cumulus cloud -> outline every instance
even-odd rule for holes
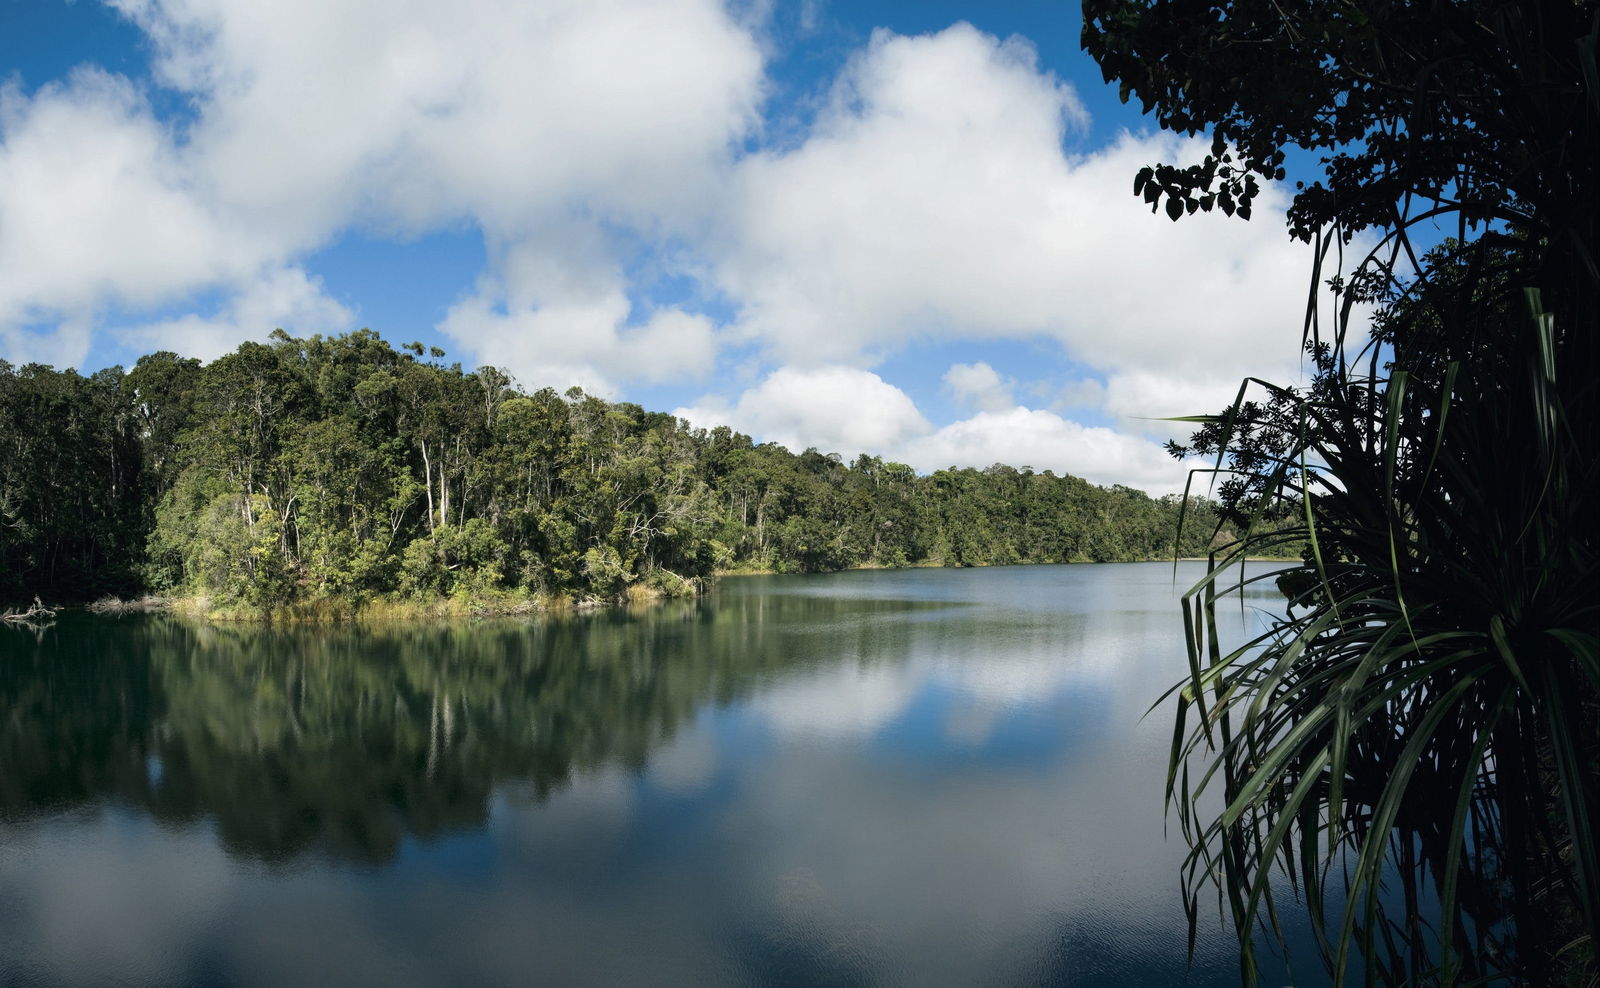
[[[575,384],[598,396],[617,396],[620,380],[657,381],[702,378],[712,367],[716,348],[714,329],[708,318],[669,307],[656,310],[643,324],[627,325],[630,303],[619,291],[587,299],[505,309],[492,291],[472,296],[452,308],[440,328],[474,353],[480,362],[509,369],[526,385],[563,390]]]
[[[180,132],[156,119],[146,93],[127,80],[89,69],[29,97],[11,89],[0,95],[0,335],[93,316],[108,306],[159,308],[206,292],[243,293],[260,272],[293,269],[302,256],[356,229],[409,236],[465,221],[482,230],[490,263],[485,282],[498,288],[460,304],[452,325],[483,360],[532,347],[480,334],[517,332],[536,314],[581,311],[597,326],[614,306],[595,292],[624,293],[613,273],[643,247],[702,222],[738,142],[756,126],[765,77],[758,39],[717,0],[546,0],[470,0],[447,7],[419,0],[292,0],[267,5],[239,0],[113,0],[151,39],[156,82],[185,96],[193,113]],[[688,314],[667,312],[646,321],[623,346],[625,320],[611,319],[610,332],[579,332],[564,341],[563,365],[648,380],[661,362],[623,350],[690,344],[694,355],[666,367],[703,366],[707,332]],[[192,317],[141,329],[131,337],[205,343],[225,335],[228,312],[216,319]],[[474,312],[500,310],[503,320],[475,319]],[[234,307],[243,315],[260,315],[245,300]]]
[[[702,428],[723,424],[748,432],[758,441],[777,442],[795,451],[811,446],[849,458],[862,451],[906,463],[923,472],[950,467],[985,467],[998,462],[1082,477],[1100,485],[1126,484],[1158,495],[1182,490],[1186,467],[1171,459],[1159,443],[1108,428],[1086,426],[1050,411],[1018,406],[980,410],[971,417],[934,429],[907,394],[869,371],[833,366],[811,370],[789,367],[775,372],[732,402],[713,396],[673,413]],[[992,399],[1002,387],[994,370],[981,365],[956,365],[956,379],[977,386],[979,395]]]
[[[1131,370],[1109,375],[1104,387],[1102,408],[1129,430],[1164,436],[1187,435],[1194,430],[1193,424],[1164,421],[1167,417],[1217,412],[1236,397],[1245,371],[1242,364],[1230,373],[1225,370],[1209,373],[1186,374]],[[1293,378],[1288,368],[1281,368],[1278,379],[1292,384]]]
[[[142,352],[168,350],[210,361],[234,349],[245,339],[263,339],[274,329],[281,328],[296,336],[329,335],[354,329],[354,313],[324,292],[321,282],[299,268],[285,268],[267,272],[238,289],[218,314],[208,317],[192,314],[117,330],[117,336],[126,344]]]
[[[999,411],[1013,406],[1015,402],[1010,385],[987,363],[982,361],[972,364],[953,364],[943,377],[946,387],[961,403],[987,411]]]
[[[716,271],[722,287],[744,303],[739,330],[787,363],[854,362],[919,339],[1054,337],[1075,360],[1109,373],[1134,368],[1167,374],[1236,375],[1239,366],[1258,366],[1263,353],[1286,352],[1291,363],[1305,289],[1306,257],[1271,219],[1286,204],[1281,190],[1265,189],[1255,224],[1200,214],[1176,224],[1152,214],[1128,190],[1136,169],[1155,160],[1184,160],[1199,151],[1170,136],[1123,135],[1107,147],[1085,154],[1066,153],[1083,112],[1071,86],[1040,70],[1027,42],[995,40],[964,24],[935,35],[911,38],[879,33],[851,64],[807,139],[793,148],[755,153],[742,162]]]
[[[767,84],[759,22],[715,0],[464,0],[448,9],[424,0],[282,0],[111,0],[149,36],[154,80],[135,82],[90,68],[31,93],[0,88],[0,341],[13,358],[81,360],[113,311],[119,341],[212,356],[278,325],[302,333],[348,329],[354,316],[305,269],[306,257],[357,230],[382,238],[464,226],[481,231],[487,265],[438,326],[468,359],[511,367],[524,382],[620,394],[632,383],[676,383],[712,374],[725,343],[740,344],[766,378],[735,399],[707,398],[686,412],[799,448],[884,451],[926,467],[1008,460],[1122,482],[1157,484],[1161,429],[1146,419],[1217,407],[1245,372],[1292,375],[1306,261],[1273,220],[1285,197],[1269,187],[1249,224],[1203,215],[1172,224],[1129,195],[1130,177],[1143,163],[1190,158],[1196,149],[1172,137],[1127,134],[1093,151],[1078,148],[1087,118],[1072,86],[1041,68],[1028,41],[994,39],[965,24],[922,38],[879,32],[854,56],[798,139],[754,151]],[[943,382],[972,417],[936,430],[901,390],[870,371],[874,358],[932,339],[1022,339],[1054,338],[1083,373],[1056,386],[1056,411],[1020,407],[1013,383],[983,362],[951,366]],[[686,302],[653,300],[637,273],[643,262],[686,280],[689,298],[721,297],[733,314],[724,326]],[[149,84],[176,92],[188,109],[176,119],[152,110]],[[1062,417],[1072,407],[1110,417],[1124,437]]]
[[[85,317],[68,317],[44,329],[0,322],[0,359],[17,366],[38,363],[60,367],[83,367],[94,336],[93,327]]]
[[[1099,409],[1106,404],[1106,388],[1104,383],[1093,378],[1075,378],[1062,385],[1051,395],[1048,388],[1044,389],[1046,395],[1053,399],[1053,407],[1060,408]]]
[[[1160,495],[1182,488],[1183,470],[1158,444],[1103,427],[1089,427],[1047,411],[1017,406],[1005,411],[983,411],[970,418],[956,422],[909,442],[902,451],[908,463],[927,469],[946,466],[983,467],[998,462],[1082,477],[1100,485],[1125,484]]]
[[[764,441],[777,442],[797,452],[812,445],[823,451],[846,455],[895,449],[930,427],[909,396],[873,373],[839,365],[812,369],[782,368],[742,394],[733,405],[711,397],[692,407],[676,409],[675,414],[703,427],[727,423]]]
[[[106,303],[149,304],[208,282],[241,276],[257,264],[260,255],[232,235],[215,210],[192,186],[170,133],[153,117],[142,95],[126,80],[94,69],[80,69],[65,82],[47,85],[30,97],[14,87],[0,88],[0,328],[31,324],[56,325],[88,320]]]
[[[266,5],[235,0],[121,0],[120,4],[156,41],[162,79],[202,101],[192,142],[206,175],[243,209],[278,216],[297,233],[325,231],[364,208],[374,221],[428,225],[448,218],[471,217],[495,234],[531,215],[563,212],[568,204],[655,217],[717,187],[705,167],[755,123],[763,67],[756,40],[715,0],[545,0],[469,0],[446,7],[423,0],[292,0]]]
[[[755,39],[714,0],[616,0],[612,2],[473,0],[464,6],[382,0],[336,4],[309,0],[278,4],[159,4],[140,13],[162,45],[164,70],[175,85],[210,95],[194,142],[210,177],[244,212],[283,218],[285,243],[310,244],[341,224],[358,223],[416,233],[465,218],[482,230],[491,267],[475,293],[455,304],[440,327],[478,362],[508,366],[526,381],[614,394],[622,383],[704,374],[715,344],[705,318],[668,308],[633,326],[620,268],[631,242],[682,226],[705,212],[733,143],[755,124],[763,64]]]

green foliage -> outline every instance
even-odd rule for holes
[[[1221,527],[1245,533],[1186,600],[1191,676],[1180,684],[1168,792],[1192,849],[1184,879],[1192,924],[1203,890],[1216,884],[1239,934],[1244,979],[1255,981],[1256,932],[1274,929],[1285,876],[1322,930],[1323,958],[1338,984],[1358,971],[1367,983],[1594,984],[1600,924],[1600,582],[1597,578],[1596,423],[1600,87],[1594,65],[1600,18],[1593,3],[1456,2],[1426,5],[1091,0],[1085,4],[1084,46],[1171,128],[1214,135],[1211,154],[1198,166],[1145,168],[1135,190],[1174,218],[1215,206],[1247,216],[1257,177],[1278,177],[1291,145],[1324,153],[1322,179],[1300,189],[1289,212],[1291,234],[1320,243],[1313,286],[1329,253],[1366,228],[1382,236],[1348,280],[1330,279],[1343,304],[1330,325],[1311,306],[1304,337],[1317,377],[1305,391],[1250,380],[1229,409],[1202,419],[1193,449],[1217,457]],[[1255,640],[1226,647],[1216,634],[1215,611],[1243,554],[1303,544],[1302,565],[1272,577],[1290,598],[1288,615]],[[1449,216],[1456,236],[1420,261],[1409,237],[1415,225]],[[1360,305],[1377,311],[1368,342],[1359,341],[1351,320]]]
[[[1592,133],[1595,77],[1595,10],[1593,2],[1470,0],[1424,4],[1300,2],[1286,5],[1274,0],[1085,0],[1082,44],[1106,77],[1172,131],[1212,136],[1214,144],[1199,164],[1147,166],[1135,179],[1135,193],[1173,218],[1214,209],[1248,218],[1262,179],[1284,179],[1287,152],[1297,148],[1324,156],[1321,178],[1300,188],[1288,212],[1291,232],[1308,242],[1335,229],[1345,241],[1362,229],[1395,230],[1400,210],[1420,201],[1438,205],[1464,225],[1495,221],[1546,233],[1593,209]]]
[[[797,455],[722,428],[704,431],[662,414],[572,391],[522,391],[503,372],[426,362],[421,346],[398,350],[366,331],[304,341],[279,332],[206,365],[164,353],[143,357],[125,379],[115,370],[87,379],[42,368],[0,369],[0,441],[16,453],[0,467],[1,595],[21,598],[43,590],[134,595],[145,589],[203,597],[227,612],[320,612],[383,599],[417,602],[542,595],[599,598],[692,593],[720,568],[815,572],[858,566],[959,565],[1146,559],[1205,553],[1204,535],[1175,541],[1178,514],[1212,517],[1209,502],[1150,499],[1141,492],[1007,467],[942,470],[920,478],[910,467],[863,454],[853,462],[812,449]]]
[[[38,594],[58,599],[91,597],[130,582],[143,550],[139,494],[143,480],[137,423],[124,402],[126,382],[120,368],[111,368],[86,378],[70,370],[61,373],[35,363],[17,369],[0,360],[0,600],[24,600]]]
[[[1376,380],[1352,375],[1324,351],[1315,387],[1303,396],[1273,387],[1271,409],[1200,436],[1203,450],[1248,453],[1259,492],[1239,486],[1233,506],[1296,503],[1307,524],[1253,534],[1236,551],[1287,537],[1310,539],[1302,570],[1272,575],[1291,597],[1290,615],[1257,638],[1226,651],[1210,630],[1230,559],[1225,556],[1190,602],[1191,679],[1183,686],[1170,790],[1194,849],[1187,870],[1190,910],[1214,875],[1225,875],[1236,922],[1246,931],[1276,910],[1270,882],[1275,861],[1300,883],[1314,917],[1331,925],[1327,960],[1340,980],[1359,948],[1368,981],[1449,983],[1488,976],[1547,983],[1558,970],[1584,967],[1584,899],[1592,896],[1596,740],[1595,571],[1592,501],[1584,501],[1572,433],[1537,426],[1566,417],[1553,392],[1507,399],[1499,367],[1538,368],[1550,342],[1549,321],[1508,312],[1497,361],[1448,364],[1448,392],[1401,369]],[[1226,810],[1216,817],[1199,809],[1219,785]],[[1212,763],[1192,787],[1186,765],[1192,755]],[[1423,921],[1426,902],[1443,913],[1438,928]],[[1328,916],[1329,898],[1349,901],[1343,916]]]

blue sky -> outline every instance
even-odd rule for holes
[[[421,339],[468,366],[503,366],[526,388],[572,386],[801,448],[875,453],[925,469],[1002,461],[1164,492],[1181,488],[1185,469],[1159,449],[1173,428],[1153,419],[1215,408],[1230,398],[1243,374],[1294,377],[1309,256],[1283,232],[1284,192],[1270,189],[1251,223],[1200,215],[1176,224],[1150,214],[1130,193],[1138,166],[1198,154],[1121,103],[1077,45],[1080,18],[1073,4],[670,0],[468,0],[452,5],[391,0],[0,0],[0,359],[94,369],[162,348],[209,359],[280,327],[301,336],[370,326],[395,343]]]

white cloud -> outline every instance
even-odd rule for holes
[[[491,267],[476,293],[454,305],[441,327],[479,362],[509,366],[528,382],[614,393],[623,382],[701,375],[709,369],[714,345],[708,320],[669,308],[632,327],[620,267],[629,245],[689,225],[707,212],[734,143],[754,126],[763,77],[761,53],[753,37],[715,0],[610,0],[606,2],[478,0],[456,5],[378,0],[333,4],[312,0],[269,4],[175,1],[144,7],[140,17],[162,41],[163,67],[172,82],[208,97],[193,143],[210,181],[248,215],[277,217],[283,244],[310,247],[351,222],[415,232],[466,218],[483,231]]]
[[[984,411],[909,442],[901,452],[907,462],[923,470],[947,466],[984,467],[997,462],[1078,476],[1100,485],[1125,484],[1159,495],[1181,489],[1184,469],[1157,444],[1102,427],[1088,427],[1050,412],[1017,406],[1004,412]]]
[[[9,325],[0,320],[0,359],[17,366],[34,362],[59,367],[76,367],[88,371],[83,362],[90,352],[94,330],[82,315],[64,319],[42,332],[25,326]]]
[[[1106,388],[1103,382],[1092,378],[1078,378],[1069,381],[1052,394],[1048,388],[1042,389],[1045,397],[1052,398],[1054,402],[1052,407],[1059,408],[1098,409],[1104,406],[1106,399]]]
[[[752,435],[756,440],[778,442],[794,452],[812,446],[850,458],[861,452],[877,454],[927,472],[948,467],[986,467],[996,462],[1078,476],[1100,485],[1126,484],[1158,495],[1181,490],[1186,467],[1171,458],[1159,443],[1106,428],[1085,426],[1053,412],[1017,406],[988,410],[935,429],[905,393],[869,371],[832,366],[816,369],[782,368],[730,403],[713,395],[674,413],[703,428],[722,423]],[[960,381],[1000,387],[998,375],[984,365],[989,374],[968,366],[954,375]],[[981,395],[992,398],[995,391],[978,388]]]
[[[87,321],[106,303],[149,304],[208,282],[240,276],[256,264],[257,257],[248,244],[239,242],[191,185],[170,134],[151,115],[141,95],[126,80],[84,68],[63,83],[48,85],[29,97],[14,87],[0,89],[0,327]]]
[[[1082,112],[1071,87],[1039,69],[1026,42],[1000,42],[959,24],[935,36],[908,38],[879,33],[851,65],[808,138],[794,149],[761,152],[742,161],[716,268],[721,287],[744,303],[739,329],[787,363],[856,362],[928,337],[964,339],[1054,337],[1077,362],[1109,373],[1130,368],[1176,376],[1261,366],[1264,354],[1284,353],[1291,367],[1306,284],[1306,257],[1275,221],[1286,201],[1278,188],[1264,190],[1253,223],[1200,214],[1174,224],[1131,196],[1131,176],[1145,163],[1188,159],[1197,149],[1169,136],[1126,136],[1092,154],[1070,155],[1062,150]]]
[[[763,67],[756,40],[715,0],[546,0],[467,0],[447,7],[425,0],[288,0],[268,5],[235,0],[125,0],[121,5],[156,39],[162,78],[203,101],[193,143],[211,181],[244,210],[278,215],[295,233],[327,230],[361,209],[378,222],[403,221],[426,226],[445,218],[471,216],[493,234],[521,230],[521,220],[576,204],[652,217],[675,210],[690,190],[713,191],[717,184],[704,168],[755,123]]]
[[[823,452],[838,452],[845,456],[897,448],[908,439],[926,432],[929,426],[908,395],[871,372],[833,365],[814,369],[781,368],[755,387],[743,393],[733,406],[712,397],[691,408],[680,408],[674,413],[700,426],[726,424],[755,435],[759,440],[779,443],[797,452],[813,445]]]
[[[999,374],[988,363],[980,361],[974,364],[953,364],[943,377],[946,386],[962,403],[986,411],[999,411],[1016,405],[1010,383],[1002,380]]]
[[[525,385],[535,388],[549,386],[561,391],[576,384],[595,395],[616,396],[619,380],[658,381],[700,378],[710,371],[715,355],[715,335],[709,319],[673,308],[658,309],[641,325],[628,325],[629,301],[619,290],[578,301],[506,309],[499,293],[491,287],[453,306],[440,328],[472,352],[480,363],[509,368]]]
[[[626,294],[614,272],[641,246],[692,233],[710,211],[737,143],[756,126],[765,77],[758,39],[717,0],[469,0],[447,7],[421,0],[283,0],[116,0],[153,41],[156,79],[186,97],[195,114],[179,133],[157,121],[145,94],[127,80],[90,69],[30,97],[9,89],[0,98],[0,335],[76,318],[89,324],[110,305],[153,310],[210,291],[240,291],[261,272],[286,269],[355,228],[413,234],[468,221],[485,235],[493,291],[458,305],[456,327],[485,361],[529,351],[531,343],[479,337],[462,322],[476,310],[507,312],[500,322],[479,318],[472,329],[517,333],[533,313],[610,312],[612,295]],[[691,345],[690,357],[618,356],[625,323],[562,339],[562,366],[645,380],[706,363],[708,327],[697,317],[666,311],[632,333],[631,347]],[[189,317],[138,330],[148,338],[201,345],[233,333],[219,319]]]
[[[1244,373],[1242,369],[1230,375],[1225,371],[1192,375],[1134,370],[1110,375],[1105,383],[1103,410],[1116,418],[1120,426],[1126,431],[1164,438],[1185,438],[1196,429],[1193,424],[1164,421],[1170,417],[1214,413],[1233,401],[1237,394]],[[1288,369],[1280,369],[1279,380],[1287,380]]]
[[[1003,460],[1159,489],[1172,465],[1148,439],[1169,434],[1140,418],[1212,409],[1231,397],[1241,374],[1292,375],[1307,261],[1276,223],[1284,193],[1268,188],[1251,223],[1198,215],[1173,225],[1130,195],[1130,178],[1143,163],[1191,158],[1194,148],[1170,136],[1127,135],[1093,152],[1070,151],[1087,117],[1072,87],[1041,68],[1026,40],[999,41],[963,24],[924,38],[879,33],[852,59],[802,140],[741,156],[740,145],[760,132],[765,80],[759,3],[739,14],[716,0],[465,0],[448,8],[426,0],[113,0],[152,40],[156,81],[186,99],[193,116],[177,124],[159,119],[139,84],[90,68],[31,94],[0,88],[0,340],[8,357],[78,362],[115,309],[121,341],[211,356],[278,325],[302,333],[348,329],[352,313],[304,270],[307,255],[354,231],[409,235],[465,224],[482,232],[488,267],[438,326],[471,361],[509,366],[524,382],[618,394],[633,382],[671,383],[711,374],[724,341],[755,342],[756,371],[784,364],[731,403],[707,398],[685,415],[726,423],[795,448],[883,452],[925,468]],[[1012,339],[1050,337],[1103,389],[1069,386],[1074,404],[1112,415],[1124,436],[1016,404],[1015,385],[984,362],[951,366],[944,382],[975,414],[935,430],[901,390],[866,369],[874,357],[930,339]],[[725,328],[684,302],[655,304],[636,273],[641,260],[691,281],[690,295],[722,293],[737,315]],[[220,295],[220,308],[141,324],[127,322]]]
[[[294,336],[329,335],[354,329],[354,314],[342,304],[324,293],[321,282],[297,268],[285,268],[267,272],[238,289],[221,313],[209,318],[190,313],[174,319],[120,329],[115,334],[126,344],[144,353],[153,350],[169,350],[209,361],[231,351],[246,339],[264,339],[273,329],[282,328]]]

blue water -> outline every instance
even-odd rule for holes
[[[1177,875],[1184,847],[1164,837],[1162,790],[1170,733],[1169,711],[1145,712],[1186,671],[1177,596],[1200,572],[1191,565],[1128,564],[729,578],[705,601],[557,620],[271,630],[193,625],[171,618],[66,616],[38,634],[0,630],[0,984],[542,984],[1233,985],[1238,979],[1232,936],[1205,922],[1191,968]],[[1230,613],[1228,633],[1245,634],[1276,602],[1260,594]]]

